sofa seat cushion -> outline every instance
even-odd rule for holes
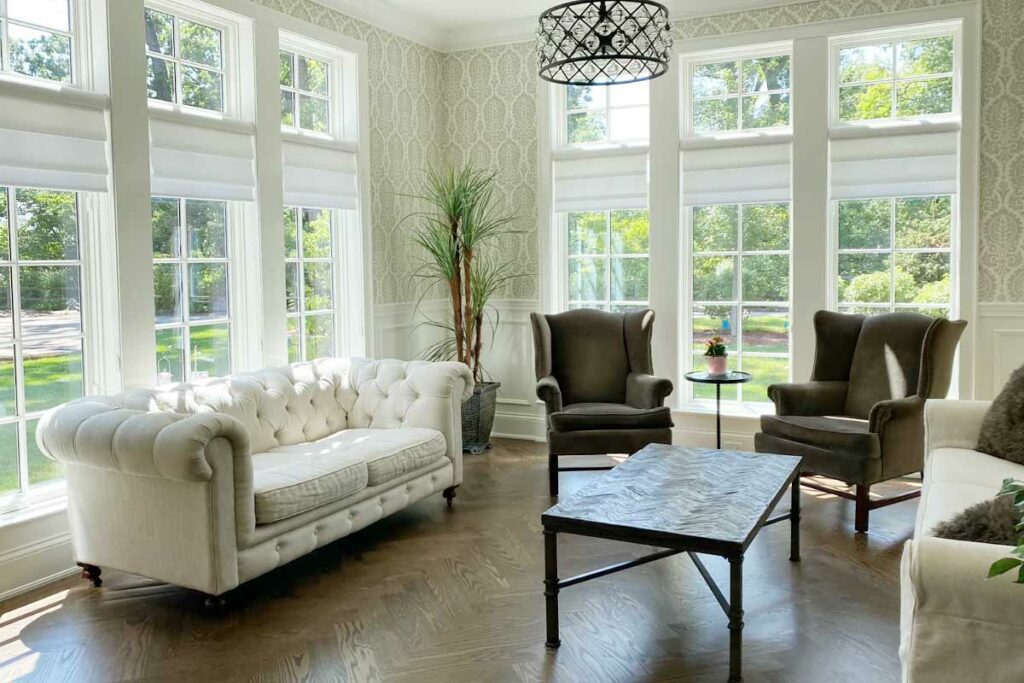
[[[252,456],[256,524],[273,523],[346,497],[366,488],[368,481],[368,469],[364,455],[343,449],[332,448],[322,442],[284,447]]]
[[[367,464],[368,486],[377,486],[446,457],[447,447],[444,435],[438,430],[427,428],[400,428],[396,429],[350,429],[329,437],[336,446],[361,455]]]
[[[652,429],[669,428],[673,426],[670,409],[668,406],[646,409],[634,408],[628,405],[612,403],[576,403],[564,407],[562,411],[550,414],[551,428],[559,432],[568,432],[590,430],[629,429]]]
[[[950,519],[956,514],[977,503],[994,498],[1000,489],[1004,478],[1024,479],[1024,465],[1020,465],[973,450],[956,448],[936,448],[927,458],[925,472],[925,484],[918,512],[916,535],[930,535],[937,524]]]
[[[877,435],[868,431],[868,421],[841,417],[791,416],[763,415],[761,419],[761,431],[776,438],[810,445],[848,457],[864,459],[880,459],[880,447]]]

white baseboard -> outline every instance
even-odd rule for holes
[[[63,531],[6,550],[0,554],[0,602],[73,574],[77,569],[74,564],[69,532]],[[10,534],[10,528],[0,529],[0,541]],[[46,524],[45,520],[38,525]],[[30,521],[26,526],[34,524]]]

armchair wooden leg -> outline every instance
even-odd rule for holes
[[[558,456],[555,454],[549,453],[549,460],[548,464],[549,476],[549,492],[552,497],[557,496],[559,487],[558,478]]]
[[[76,563],[82,570],[81,577],[93,582],[94,587],[102,587],[101,568],[97,566],[83,563]]]
[[[855,530],[859,533],[867,533],[869,528],[870,495],[870,485],[856,485],[855,502]]]

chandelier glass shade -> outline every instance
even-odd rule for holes
[[[604,85],[642,81],[658,77],[668,71],[672,42],[668,9],[660,3],[648,1],[601,0],[567,2],[551,8],[540,15],[537,42],[540,78],[554,83],[572,85]]]

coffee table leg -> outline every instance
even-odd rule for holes
[[[743,607],[742,602],[743,556],[729,558],[730,570],[729,628],[730,634],[730,665],[729,682],[734,683],[742,680],[742,651]]]
[[[557,549],[557,536],[556,532],[544,529],[545,551],[545,589],[544,593],[546,601],[546,647],[555,648],[560,646],[558,619],[558,594]]]
[[[800,489],[801,483],[799,473],[792,484],[790,521],[791,537],[791,553],[790,560],[794,562],[800,561],[800,528],[801,512]]]

